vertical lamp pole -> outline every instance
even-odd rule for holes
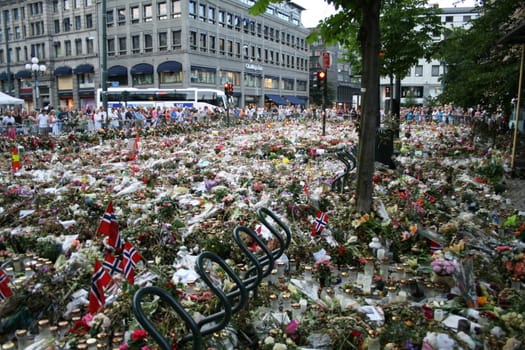
[[[9,95],[11,95],[12,89],[12,84],[11,69],[10,71],[11,65],[11,58],[9,44],[9,39],[10,33],[8,25],[9,15],[8,17],[9,11],[10,10],[4,10],[4,25],[5,43],[6,53],[7,75],[7,91]]]
[[[107,83],[108,78],[107,63],[107,0],[102,0],[101,13],[102,11],[102,36],[100,45],[101,45],[102,64],[101,65],[102,73],[101,77],[102,101],[102,105],[107,114],[108,108]]]
[[[25,70],[31,71],[33,78],[33,85],[34,101],[35,105],[34,109],[38,111],[40,106],[39,105],[39,83],[38,78],[39,74],[43,74],[46,70],[47,69],[46,65],[43,64],[39,65],[39,60],[36,56],[31,59],[31,63],[27,63],[25,66]]]

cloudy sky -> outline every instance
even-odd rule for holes
[[[320,20],[325,18],[334,13],[335,11],[333,7],[328,5],[324,0],[295,0],[293,1],[307,10],[302,12],[302,21],[305,27],[315,27]],[[464,7],[474,6],[474,0],[429,0],[428,3],[439,3],[441,7],[452,7],[456,4]]]

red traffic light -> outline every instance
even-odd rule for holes
[[[326,72],[324,71],[318,71],[317,73],[317,77],[318,81],[321,81],[326,79]]]

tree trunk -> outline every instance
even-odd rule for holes
[[[370,0],[364,2],[363,9],[363,19],[359,35],[362,51],[362,79],[361,88],[363,94],[358,153],[357,181],[356,202],[356,211],[360,213],[369,213],[372,208],[373,184],[373,177],[375,169],[375,154],[376,132],[379,121],[379,58],[380,38],[379,17],[381,0]]]

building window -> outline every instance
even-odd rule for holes
[[[234,20],[235,29],[236,31],[240,31],[241,29],[241,17],[239,16],[235,16],[235,22]]]
[[[55,42],[54,45],[54,53],[55,57],[60,57],[62,55],[61,48],[61,42]]]
[[[111,11],[107,11],[106,16],[106,23],[107,27],[113,27],[114,25],[114,17],[113,10],[109,10]]]
[[[199,4],[199,19],[202,21],[206,21],[206,5],[202,4]]]
[[[467,15],[463,16],[463,22],[466,23],[467,23],[471,21],[471,17],[470,15]]]
[[[194,31],[190,31],[189,39],[190,49],[192,50],[196,50],[197,48],[197,33]]]
[[[86,41],[86,50],[87,54],[91,54],[94,53],[94,46],[93,39],[87,38]]]
[[[55,13],[59,13],[58,6],[58,0],[53,0],[52,5],[54,14]]]
[[[205,52],[207,51],[207,35],[203,33],[201,33],[199,43],[200,51]]]
[[[80,0],[73,0],[73,8],[80,8]]]
[[[153,42],[152,35],[150,34],[145,34],[144,37],[144,52],[152,52],[153,50]]]
[[[214,24],[215,22],[215,8],[209,6],[208,9],[208,22]]]
[[[70,4],[70,0],[63,0],[63,9],[66,10],[70,10],[71,8]]]
[[[421,65],[417,65],[415,68],[415,75],[416,77],[420,77],[423,76],[423,66]]]
[[[71,28],[70,18],[64,18],[63,22],[63,26],[64,32],[69,32]]]
[[[168,47],[167,32],[159,32],[158,35],[158,39],[159,51],[167,51]]]
[[[240,58],[241,56],[241,46],[240,42],[236,42],[235,45],[235,54],[236,58]]]
[[[173,83],[182,83],[182,75],[183,77],[182,71],[177,71],[179,72],[161,72],[159,78],[160,83],[166,84]]]
[[[401,87],[401,97],[406,98],[406,97],[421,98],[423,97],[423,87],[421,86],[409,86],[407,87]]]
[[[219,78],[221,82],[229,82],[233,84],[234,85],[238,86],[241,84],[240,77],[241,76],[239,72],[221,70],[219,74],[221,74]]]
[[[299,91],[307,91],[307,81],[299,80],[297,80],[296,85],[296,90]]]
[[[256,88],[260,88],[261,86],[261,78],[259,75],[249,74],[251,73],[246,73],[244,76],[244,86],[249,87]]]
[[[94,5],[93,4],[93,0],[85,0],[85,5],[86,7]]]
[[[225,39],[221,38],[219,38],[219,52],[221,55],[225,55]]]
[[[175,30],[173,31],[172,32],[172,46],[173,50],[177,50],[182,48],[182,38],[181,31],[179,30]]]
[[[82,74],[78,75],[79,88],[84,89],[89,88],[93,88],[94,86],[94,74],[92,73],[84,73],[86,74]]]
[[[140,53],[140,36],[138,35],[133,35],[132,38],[132,52],[133,54],[137,54]]]
[[[136,74],[132,75],[132,85],[135,86],[145,85],[149,85],[153,84],[153,74],[151,73],[147,73],[149,74]]]
[[[82,29],[81,24],[81,16],[75,16],[75,30],[77,30],[77,31]]]
[[[265,76],[264,79],[264,87],[268,89],[278,89],[279,87],[279,78],[277,77],[271,77]]]
[[[60,20],[56,19],[55,21],[54,19],[54,29],[55,33],[60,33]]]
[[[181,16],[181,5],[180,0],[172,0],[171,4],[171,8],[172,18],[177,18]]]
[[[233,27],[233,15],[231,13],[227,13],[226,15],[226,19],[227,27],[230,29],[234,28]]]
[[[432,65],[431,71],[431,75],[434,77],[438,77],[439,75],[439,67],[441,66],[437,65]]]
[[[233,42],[232,40],[228,40],[227,42],[227,46],[228,56],[232,57],[233,55]]]
[[[117,8],[118,24],[120,26],[121,26],[125,25],[126,19],[126,15],[125,8],[119,8],[118,10]]]
[[[453,16],[446,16],[445,18],[445,22],[448,23],[452,23],[453,21]]]
[[[191,75],[191,83],[213,84],[217,83],[216,82],[216,72],[211,70],[198,68],[193,68],[192,66]]]
[[[93,28],[93,18],[92,14],[87,14],[85,18],[86,19],[85,24],[86,28]]]
[[[21,34],[21,30],[19,26],[16,26],[15,29],[15,37],[16,39],[20,39],[22,37]]]
[[[168,13],[167,6],[166,2],[160,2],[162,3],[158,3],[157,7],[158,17],[159,20],[164,20],[168,18]]]
[[[152,20],[152,5],[150,4],[148,4],[143,6],[144,20],[144,22],[151,22]]]
[[[196,2],[192,1],[190,1],[189,4],[189,14],[190,18],[196,18]]]
[[[75,39],[75,55],[79,56],[83,54],[82,45],[82,40],[80,39]]]
[[[209,39],[209,48],[211,53],[215,53],[216,51],[216,37],[214,36],[210,36]]]
[[[65,56],[68,57],[72,56],[72,44],[70,40],[66,40],[65,43]]]
[[[140,14],[139,7],[135,6],[136,7],[131,7],[130,10],[131,21],[133,24],[141,22],[140,21]]]
[[[281,82],[281,89],[288,90],[294,90],[294,79],[283,79],[279,82]]]
[[[221,27],[224,27],[225,23],[225,12],[221,10],[219,10],[218,15],[218,22]]]
[[[120,37],[118,38],[119,50],[119,55],[126,55],[127,53],[127,46],[126,37]]]
[[[111,38],[107,40],[107,52],[108,56],[115,56],[115,39]]]

